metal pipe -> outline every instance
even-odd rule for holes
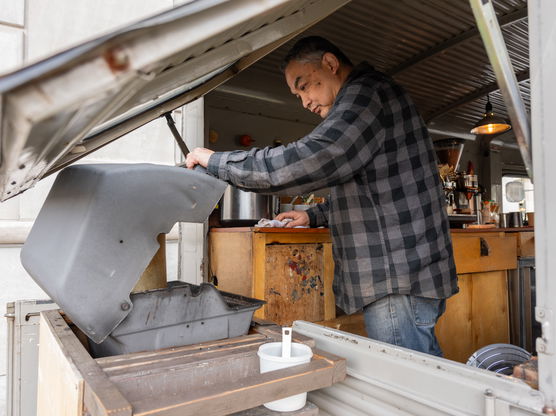
[[[4,315],[7,320],[6,324],[7,328],[7,363],[6,392],[6,406],[7,414],[11,415],[15,414],[14,405],[19,409],[18,403],[14,400],[16,394],[14,391],[14,379],[19,378],[19,374],[14,374],[15,370],[15,362],[16,352],[14,351],[15,337],[15,321],[16,315],[14,302],[9,302],[6,306],[6,312]]]
[[[430,134],[443,135],[441,136],[460,138],[465,139],[471,141],[475,141],[476,137],[475,135],[468,133],[461,132],[443,129],[441,128],[427,127],[428,130]]]
[[[495,408],[495,397],[492,390],[491,389],[487,389],[484,394],[485,400],[485,410],[484,415],[487,416],[495,416],[496,413]]]
[[[504,99],[524,164],[529,177],[533,179],[531,148],[531,127],[524,103],[521,97],[519,87],[496,16],[491,0],[469,0],[490,61],[497,79],[502,95]]]

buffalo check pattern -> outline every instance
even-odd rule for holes
[[[432,142],[422,119],[408,94],[388,77],[365,62],[354,68],[338,94],[326,118],[308,135],[288,145],[279,147],[215,153],[210,157],[208,168],[210,173],[241,188],[262,193],[299,194],[330,188],[330,199],[308,211],[312,226],[329,226],[332,237],[335,266],[334,290],[337,304],[347,313],[352,313],[389,294],[408,294],[431,298],[447,298],[458,291],[448,221],[444,206],[444,196],[439,177]]]

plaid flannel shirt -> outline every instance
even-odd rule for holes
[[[245,151],[220,152],[211,155],[208,166],[209,172],[241,188],[257,192],[299,194],[330,187],[330,197],[327,202],[307,211],[312,226],[326,225],[330,228],[335,266],[334,290],[337,305],[347,313],[352,313],[389,294],[408,294],[431,298],[447,298],[458,291],[448,220],[444,207],[444,196],[440,182],[431,139],[423,122],[408,94],[385,75],[364,62],[353,69],[338,95],[326,118],[308,135],[286,146]]]

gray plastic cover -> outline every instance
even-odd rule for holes
[[[168,232],[177,221],[201,223],[206,220],[225,191],[226,183],[206,174],[177,167],[143,164],[72,165],[59,174],[35,222],[21,253],[22,264],[37,283],[67,314],[79,328],[97,343],[103,341],[133,309],[129,294],[159,247],[156,235]]]
[[[167,288],[130,294],[135,308],[101,344],[90,344],[94,358],[144,351],[150,351],[170,347],[188,345],[244,335],[248,332],[254,311],[262,306],[265,301],[245,297],[220,291],[207,282],[199,286],[176,281],[169,283]]]

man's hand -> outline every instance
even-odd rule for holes
[[[275,219],[282,221],[286,219],[291,219],[291,221],[286,224],[286,228],[290,228],[298,226],[309,226],[310,222],[308,214],[304,211],[289,211],[282,213],[278,214]]]
[[[214,151],[204,148],[196,148],[186,156],[186,167],[189,169],[193,169],[196,165],[200,165],[206,168],[210,157],[214,152]]]

